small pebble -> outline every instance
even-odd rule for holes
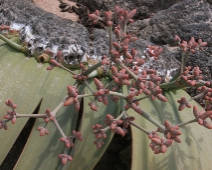
[[[70,6],[66,3],[62,3],[58,6],[61,8],[65,8],[66,6]]]
[[[61,12],[65,12],[69,10],[70,6],[65,6],[67,7],[62,8]]]

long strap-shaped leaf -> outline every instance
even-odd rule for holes
[[[0,117],[2,118],[8,109],[9,109],[4,103],[7,99],[11,99],[18,105],[17,112],[21,114],[31,114],[39,103],[43,97],[40,113],[44,113],[46,108],[54,109],[61,100],[66,94],[66,87],[73,84],[73,80],[71,75],[67,72],[59,68],[55,68],[51,71],[46,70],[48,64],[41,66],[34,58],[26,59],[24,54],[13,49],[7,45],[2,41],[0,41],[0,88]],[[56,156],[60,153],[62,144],[59,141],[59,134],[54,130],[56,129],[48,125],[47,127],[50,132],[49,136],[39,137],[39,133],[40,132],[36,131],[37,137],[32,139],[35,147],[34,149],[30,149],[30,153],[27,157],[27,160],[24,161],[25,168],[19,168],[22,169],[26,169],[27,164],[31,165],[30,164],[35,161],[34,157],[32,161],[29,155],[36,155],[39,163],[37,167],[47,163],[50,159],[46,162],[47,158],[51,158],[53,162],[57,162]],[[18,136],[23,127],[28,119],[29,118],[19,118],[14,126],[8,121],[8,131],[1,130],[0,141],[1,139],[0,151],[0,161],[2,162],[5,157]],[[59,116],[59,123],[61,123],[63,127],[67,125],[69,130],[76,124],[70,121],[76,118],[76,113],[70,114],[71,107],[69,110],[62,110],[61,113],[64,112],[65,116]],[[46,144],[48,145],[42,152],[38,152],[37,148]],[[38,124],[38,121],[33,129],[36,129],[38,125],[42,126],[45,124],[43,120],[40,120]],[[47,137],[51,141],[46,141]]]
[[[81,142],[77,142],[75,150],[72,154],[74,154],[74,158],[72,162],[63,167],[62,166],[58,167],[58,170],[62,170],[60,169],[67,170],[65,169],[72,170],[74,169],[79,170],[92,170],[94,167],[98,162],[104,153],[112,139],[113,135],[113,133],[110,129],[106,134],[107,134],[107,138],[103,140],[104,144],[100,149],[97,149],[96,145],[93,144],[96,139],[94,133],[93,135],[93,130],[91,127],[96,124],[100,124],[104,126],[105,127],[104,119],[107,114],[110,114],[116,117],[120,114],[120,103],[109,100],[109,105],[106,106],[102,103],[97,102],[98,111],[96,112],[92,111],[88,105],[88,103],[93,101],[94,99],[93,97],[89,97],[84,99],[84,107],[83,116],[81,122],[80,132],[82,132],[84,140]],[[91,82],[90,85],[93,89],[96,89],[94,82]],[[104,84],[105,84],[109,83],[109,79],[104,79]],[[86,89],[85,93],[90,93],[89,89]]]
[[[155,155],[149,146],[150,140],[145,133],[134,127],[132,127],[132,136],[133,140],[132,142],[133,146],[132,151],[132,170],[139,170],[143,169],[147,170],[151,170],[155,169],[160,170],[166,170],[201,169],[211,169],[212,165],[212,159],[211,155],[212,151],[211,143],[212,139],[212,131],[201,126],[197,123],[193,123],[180,128],[181,133],[180,138],[182,143],[173,142],[172,146],[168,148],[167,152],[163,154]],[[190,98],[188,94],[183,90],[178,90],[176,93],[168,92],[165,94],[168,100],[169,101],[165,103],[157,100],[153,101],[147,99],[140,101],[140,107],[148,113],[155,119],[162,123],[167,120],[173,124],[180,123],[194,119],[192,108],[190,109],[186,108],[183,112],[178,112],[178,105],[177,101],[182,97]],[[152,124],[136,113],[130,109],[129,113],[136,118],[135,122],[141,126],[149,130],[156,130],[157,128]],[[198,106],[199,110],[203,110],[203,108],[197,103],[194,101],[190,104]]]

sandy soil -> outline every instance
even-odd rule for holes
[[[60,2],[59,0],[33,0],[34,4],[35,4],[46,11],[49,12],[53,13],[63,18],[65,18],[69,19],[73,21],[77,21],[79,19],[78,15],[77,15],[74,13],[65,12],[61,12],[61,8],[59,8]],[[76,4],[67,0],[63,0],[63,2],[71,5],[75,5]]]

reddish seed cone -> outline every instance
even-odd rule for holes
[[[88,14],[89,18],[93,20],[99,19],[97,18],[99,17],[95,14]]]
[[[56,66],[60,67],[61,64],[56,61],[57,60],[52,59],[51,58],[50,63]]]
[[[11,121],[13,125],[14,124],[15,124],[17,119],[15,118],[17,117],[13,117]]]
[[[66,161],[71,161],[74,159],[70,156],[65,154],[60,154],[59,156],[58,154],[58,159],[59,157],[64,165],[68,162]]]
[[[75,100],[71,97],[69,98],[64,102],[64,106],[68,106],[72,104],[74,101]]]
[[[128,18],[131,19],[133,18],[137,11],[138,10],[134,9],[128,13]]]

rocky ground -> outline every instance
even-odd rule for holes
[[[158,70],[166,76],[166,70],[170,70],[179,66],[178,60],[180,60],[180,51],[174,40],[174,35],[178,35],[184,40],[189,40],[192,36],[197,40],[200,38],[209,43],[204,51],[198,51],[189,58],[187,65],[199,66],[203,72],[204,80],[211,81],[212,61],[212,39],[211,35],[212,29],[212,0],[133,0],[118,0],[114,1],[108,0],[74,0],[71,2],[67,0],[62,1],[54,0],[49,1],[45,0],[9,0],[0,0],[0,24],[11,24],[15,22],[31,25],[34,34],[39,35],[36,40],[39,41],[39,37],[47,37],[49,44],[46,46],[50,47],[56,44],[61,49],[66,49],[71,44],[78,44],[84,53],[86,53],[90,56],[100,56],[108,53],[107,38],[107,33],[101,26],[92,27],[87,17],[87,13],[98,9],[102,11],[113,10],[115,5],[119,6],[126,9],[127,6],[130,10],[136,8],[138,12],[135,17],[135,22],[128,28],[128,32],[140,38],[136,43],[130,45],[136,48],[142,57],[143,52],[148,44],[161,46],[165,49],[160,58],[157,62],[150,63],[149,66]],[[102,169],[106,165],[111,166],[113,170],[121,169],[126,170],[130,168],[130,160],[126,161],[126,152],[130,154],[130,143],[128,137],[124,143],[116,136],[113,141],[107,152],[103,157],[102,162],[97,165],[96,169]],[[69,60],[75,59],[79,60],[82,56],[81,52],[80,54],[69,54]],[[64,8],[59,8],[62,2],[67,3],[69,8],[66,12],[61,12]],[[116,155],[116,161],[111,163],[107,158],[112,155]],[[188,91],[192,96],[197,93],[192,89]]]
[[[76,13],[72,12],[73,11],[65,6],[67,5],[61,5],[61,1],[57,0],[53,0],[49,1],[45,0],[33,0],[33,3],[37,6],[43,9],[48,12],[52,13],[60,17],[64,18],[69,19],[76,22],[77,21],[79,21],[79,17]],[[76,6],[76,3],[72,2],[68,0],[63,0],[64,4],[66,4],[70,6]],[[62,7],[64,8],[60,8],[60,6]]]

